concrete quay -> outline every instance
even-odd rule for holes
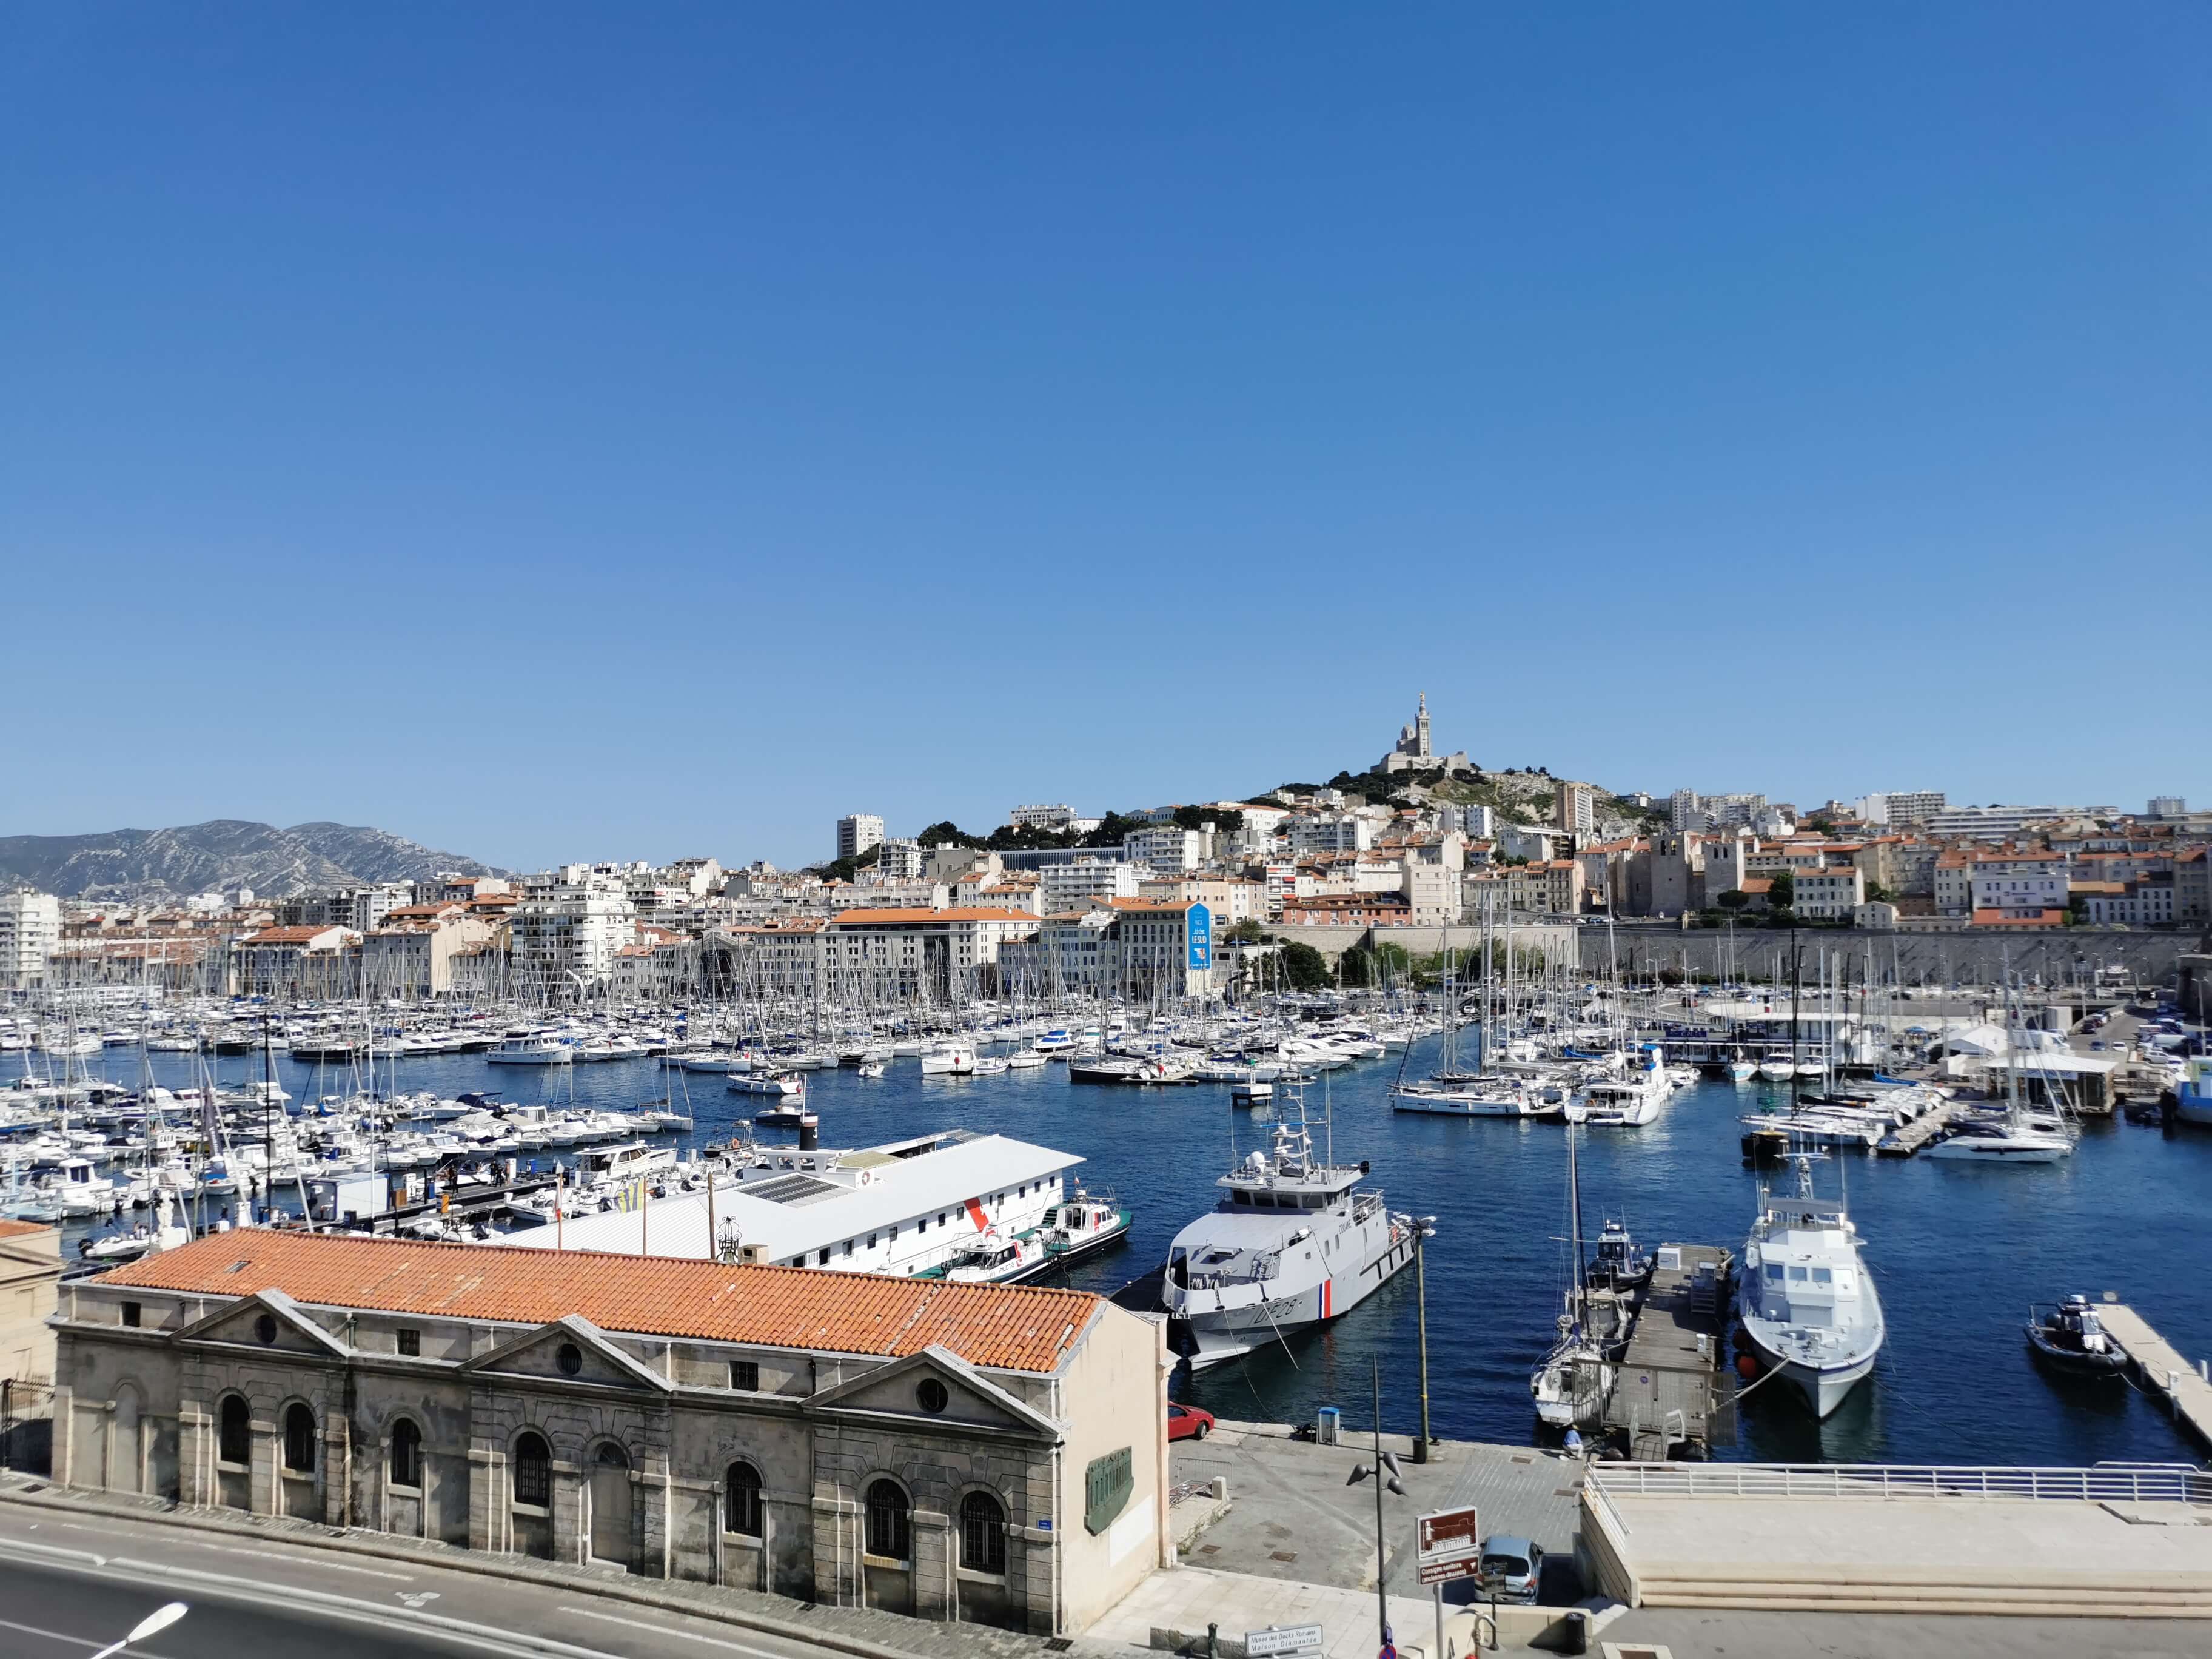
[[[2154,1329],[2143,1316],[2125,1304],[2108,1301],[2097,1306],[2099,1318],[2136,1368],[2144,1386],[2166,1401],[2179,1419],[2188,1426],[2200,1442],[2212,1444],[2212,1382],[2206,1379],[2203,1361],[2193,1364]]]
[[[1630,1606],[1801,1613],[1899,1613],[2212,1620],[2212,1474],[2168,1468],[2063,1470],[1738,1465],[1597,1465],[1583,1495],[1583,1544],[1599,1587]]]

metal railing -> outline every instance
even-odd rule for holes
[[[2087,1468],[1938,1466],[1635,1463],[1591,1464],[1588,1480],[1605,1497],[1879,1498],[1980,1498],[2033,1500],[2179,1502],[2212,1505],[2212,1473],[2187,1464],[2106,1464]]]

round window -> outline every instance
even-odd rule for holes
[[[574,1343],[563,1343],[557,1351],[556,1360],[559,1369],[565,1376],[575,1376],[581,1371],[583,1357],[580,1349]]]
[[[254,1329],[258,1340],[265,1346],[275,1343],[278,1331],[277,1322],[273,1316],[264,1313],[256,1322]]]
[[[916,1400],[923,1410],[933,1414],[943,1413],[949,1403],[949,1393],[943,1382],[934,1377],[924,1379],[919,1385],[916,1391]]]

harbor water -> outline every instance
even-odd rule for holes
[[[1717,1456],[1765,1460],[2082,1465],[2106,1460],[2197,1461],[2202,1454],[2157,1404],[2125,1382],[2069,1382],[2032,1363],[2021,1332],[2030,1303],[2116,1291],[2189,1356],[2212,1354],[2212,1302],[2202,1287],[2212,1255],[2202,1207],[2212,1188],[2212,1134],[2092,1119],[2075,1156],[2056,1164],[1995,1169],[1844,1152],[1814,1166],[1820,1191],[1845,1190],[1888,1316],[1888,1336],[1875,1376],[1822,1425],[1779,1390],[1762,1389],[1744,1402],[1736,1443]],[[1437,1218],[1425,1262],[1431,1431],[1443,1436],[1521,1444],[1536,1435],[1527,1379],[1553,1337],[1568,1270],[1565,1131],[1558,1122],[1436,1118],[1390,1110],[1396,1056],[1331,1073],[1310,1088],[1310,1115],[1328,1105],[1338,1161],[1368,1160],[1392,1207]],[[879,1080],[839,1070],[810,1073],[807,1088],[825,1147],[853,1147],[951,1127],[1006,1133],[1083,1156],[1077,1175],[1095,1192],[1111,1191],[1136,1212],[1128,1245],[1074,1269],[1076,1286],[1109,1293],[1160,1266],[1174,1233],[1214,1202],[1213,1183],[1235,1157],[1264,1144],[1268,1114],[1232,1111],[1225,1085],[1146,1089],[1071,1084],[1062,1064],[983,1079],[923,1078],[915,1060],[898,1059]],[[1759,1106],[1769,1086],[1703,1082],[1678,1091],[1653,1126],[1582,1132],[1580,1164],[1585,1231],[1622,1218],[1641,1243],[1714,1243],[1740,1252],[1756,1202],[1756,1176],[1740,1162],[1738,1115]],[[1410,1269],[1335,1324],[1196,1377],[1177,1376],[1175,1394],[1224,1416],[1304,1421],[1328,1403],[1364,1422],[1370,1357],[1381,1359],[1386,1423],[1407,1432],[1419,1421],[1416,1282]],[[793,1132],[749,1129],[757,1101],[727,1092],[722,1078],[636,1060],[542,1070],[493,1066],[471,1054],[402,1060],[397,1082],[405,1091],[500,1090],[507,1100],[622,1108],[671,1093],[698,1124],[679,1144],[722,1139],[741,1124],[766,1146],[793,1141]],[[345,1091],[345,1072],[278,1058],[277,1073],[296,1103]],[[86,1063],[127,1085],[138,1079],[137,1051],[113,1048]],[[191,1057],[155,1054],[155,1080],[189,1087]],[[258,1055],[214,1060],[224,1085],[260,1076]],[[1434,1042],[1417,1044],[1407,1070],[1425,1072]]]

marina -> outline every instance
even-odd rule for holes
[[[2163,1459],[2197,1455],[2191,1432],[2157,1401],[2130,1389],[2111,1396],[2038,1370],[2021,1339],[2018,1310],[2085,1282],[2147,1308],[2168,1263],[2200,1249],[2179,1195],[2212,1182],[2212,1135],[2115,1116],[2085,1119],[2079,1153],[2060,1164],[1998,1171],[1832,1149],[1881,1286],[1889,1334],[1871,1376],[1824,1421],[1768,1386],[1750,1392],[1735,1413],[1735,1444],[1712,1444],[1713,1457],[1776,1460]],[[1565,1249],[1559,1202],[1565,1139],[1558,1118],[1450,1118],[1394,1110],[1393,1079],[1439,1070],[1437,1032],[1376,1058],[1346,1059],[1316,1071],[1305,1091],[1331,1116],[1340,1159],[1356,1148],[1393,1211],[1438,1217],[1425,1263],[1434,1420],[1440,1434],[1505,1444],[1540,1437],[1528,1381],[1553,1345]],[[1130,1217],[1121,1246],[1060,1266],[1047,1281],[1111,1293],[1164,1267],[1175,1233],[1215,1206],[1220,1169],[1268,1145],[1283,1109],[1274,1097],[1233,1105],[1234,1083],[1200,1081],[1166,1090],[1076,1085],[1059,1062],[986,1076],[921,1075],[919,1048],[887,1058],[881,1078],[836,1063],[805,1074],[822,1148],[868,1148],[958,1129],[1008,1137],[1083,1160],[1073,1173]],[[696,1167],[656,1178],[686,1203],[704,1199],[698,1162],[710,1147],[747,1139],[770,1158],[797,1152],[803,1129],[754,1125],[762,1101],[730,1094],[716,1073],[689,1074],[652,1056],[541,1069],[491,1066],[483,1049],[378,1058],[382,1088],[444,1102],[503,1091],[500,1133],[542,1141],[504,1150],[526,1182],[578,1162],[585,1133],[594,1146],[642,1139]],[[1742,1165],[1741,1116],[1789,1110],[1790,1085],[1700,1077],[1677,1086],[1656,1122],[1578,1134],[1583,1185],[1595,1212],[1625,1218],[1640,1240],[1738,1239],[1754,1200],[1754,1173]],[[1176,1382],[1177,1396],[1242,1419],[1301,1422],[1362,1386],[1370,1354],[1383,1360],[1386,1411],[1401,1422],[1412,1411],[1419,1347],[1413,1275],[1399,1273],[1346,1315]],[[152,1051],[143,1060],[157,1088],[190,1090],[206,1066],[223,1091],[257,1087],[264,1060],[251,1048],[223,1055]],[[319,1103],[341,1092],[356,1061],[297,1060],[278,1050],[272,1079],[307,1129]],[[2177,1352],[2212,1353],[2212,1322],[2199,1302],[2178,1297],[2157,1306],[2154,1321]],[[139,1051],[119,1044],[75,1060],[119,1099],[137,1085]],[[1971,1282],[1947,1269],[1970,1239],[2026,1231],[2036,1249],[1981,1254]],[[126,1206],[118,1220],[68,1218],[64,1249],[145,1218]],[[411,1131],[430,1146],[479,1121],[465,1110]],[[623,1249],[637,1248],[636,1218],[611,1211],[599,1224]],[[0,1058],[0,1069],[61,1072],[33,1054]],[[477,1210],[478,1192],[450,1201]]]

